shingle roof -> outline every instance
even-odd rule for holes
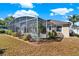
[[[50,24],[61,25],[70,25],[70,22],[66,22],[54,20],[48,20],[47,23]]]

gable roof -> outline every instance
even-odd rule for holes
[[[54,20],[48,20],[47,23],[49,24],[60,25],[65,26],[65,25],[69,26],[71,23],[70,22],[66,22]]]

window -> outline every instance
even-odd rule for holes
[[[49,30],[51,30],[51,26],[49,26]]]
[[[50,29],[48,30],[51,30],[51,25],[46,26]]]
[[[55,31],[61,32],[62,30],[62,26],[57,26],[57,30]]]
[[[56,25],[52,25],[52,30],[55,30],[56,32]]]

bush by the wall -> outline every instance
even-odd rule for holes
[[[0,33],[5,33],[5,30],[0,29]]]
[[[52,38],[52,36],[51,32],[48,32],[49,39],[50,38]]]
[[[79,37],[79,34],[75,34],[76,37]]]
[[[48,35],[50,39],[55,38],[57,35],[56,31],[53,30],[52,32],[48,32]]]
[[[28,35],[25,35],[21,38],[25,41],[30,41],[32,37],[31,36],[30,34],[26,34]]]
[[[57,36],[57,32],[53,30],[52,31],[52,38],[55,38]]]
[[[9,35],[10,35],[14,32],[11,30],[6,30],[5,33]]]

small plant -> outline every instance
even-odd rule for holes
[[[48,32],[49,39],[50,38],[52,38],[52,36],[51,32]]]
[[[26,34],[28,35],[24,35],[22,39],[25,41],[30,41],[32,37],[31,36],[30,34]]]
[[[57,34],[56,31],[53,30],[52,32],[48,32],[48,35],[50,39],[55,38],[56,38]]]
[[[52,38],[55,38],[57,35],[56,31],[52,30]]]
[[[10,35],[14,32],[11,30],[6,30],[5,33],[9,35]]]
[[[79,37],[79,34],[75,34],[76,37]]]
[[[1,29],[0,28],[0,33],[5,33],[5,31]]]

